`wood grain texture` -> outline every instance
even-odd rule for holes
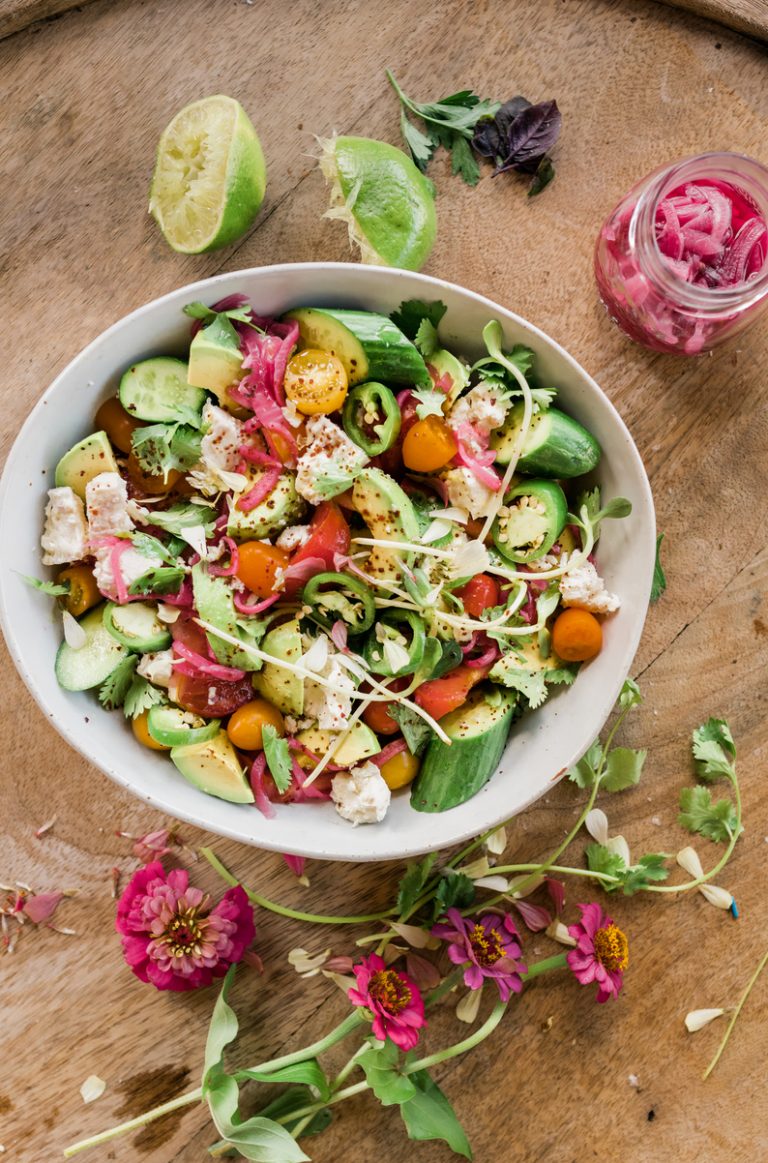
[[[523,1163],[659,1163],[743,1163],[768,1157],[764,1102],[766,982],[757,989],[719,1069],[706,1085],[699,1077],[722,1032],[715,1025],[691,1038],[681,1022],[689,1008],[732,1004],[762,951],[768,919],[765,891],[768,620],[768,403],[766,322],[709,357],[687,361],[641,351],[612,329],[596,297],[591,272],[592,243],[604,214],[636,178],[665,159],[723,145],[761,156],[768,110],[764,52],[741,38],[646,0],[515,0],[515,4],[441,2],[429,5],[270,0],[253,6],[231,0],[127,0],[93,6],[0,43],[7,189],[0,208],[4,303],[3,450],[46,385],[73,355],[108,324],[149,298],[219,270],[283,261],[348,258],[344,229],[321,218],[326,192],[311,159],[312,133],[353,132],[398,141],[397,110],[382,73],[389,64],[410,94],[428,99],[470,84],[482,93],[556,96],[566,119],[554,184],[530,202],[515,179],[485,179],[472,191],[435,163],[440,233],[427,270],[480,291],[527,316],[565,345],[599,381],[631,428],[652,478],[670,588],[650,614],[634,668],[647,698],[623,737],[650,750],[644,782],[604,806],[635,852],[677,849],[685,838],[675,824],[679,787],[690,779],[686,742],[693,727],[712,713],[728,716],[739,746],[747,830],[724,880],[740,904],[739,923],[711,908],[701,896],[611,899],[610,910],[632,939],[631,965],[622,999],[602,1008],[563,975],[535,982],[490,1042],[435,1071],[470,1134],[478,1163],[511,1156]],[[110,869],[135,867],[119,831],[141,834],[165,823],[90,767],[50,729],[3,655],[0,882],[78,890],[56,916],[78,936],[26,930],[2,972],[4,1070],[0,1091],[0,1140],[13,1163],[52,1163],[65,1144],[197,1084],[211,995],[163,996],[136,982],[121,963],[113,927]],[[259,127],[271,171],[267,199],[258,227],[237,246],[211,256],[184,258],[170,253],[144,210],[157,135],[177,108],[200,94],[222,90],[241,99]],[[241,974],[233,997],[243,1025],[242,1058],[250,1063],[313,1039],[344,1013],[346,1002],[321,979],[300,980],[285,961],[291,946],[351,953],[355,931],[315,931],[263,912],[257,922],[266,975]],[[367,910],[389,903],[397,866],[314,865],[309,889],[298,888],[278,857],[214,840],[221,857],[266,895],[304,909]],[[390,1163],[444,1163],[451,1156],[439,1145],[410,1145],[393,1111],[381,1112],[363,1096],[342,1107],[331,1129],[308,1146],[316,1163],[382,1158]],[[193,1108],[90,1155],[100,1163],[201,1163],[214,1136],[203,1109]],[[581,796],[561,784],[510,827],[509,857],[543,859],[576,819]],[[430,1023],[429,1046],[458,1037],[450,1000]],[[78,1088],[91,1072],[108,1081],[102,1099],[83,1107]],[[192,873],[203,887],[219,892],[215,877],[198,863]],[[544,937],[526,942],[531,959],[552,949]],[[55,813],[58,822],[41,841],[33,831]],[[192,847],[213,838],[182,826]],[[700,841],[705,865],[715,860],[711,844]],[[569,891],[570,915],[582,894]]]
[[[72,10],[82,8],[94,0],[0,0],[0,40],[22,30],[39,21],[46,20]]]
[[[662,0],[664,2],[717,22],[759,40],[768,41],[768,3],[764,0]]]

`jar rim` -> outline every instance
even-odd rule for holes
[[[734,185],[758,186],[764,205],[758,207],[768,225],[768,168],[748,155],[726,151],[713,151],[690,156],[659,168],[650,175],[640,193],[629,222],[629,246],[640,254],[648,265],[647,275],[662,294],[673,299],[681,306],[705,313],[719,313],[725,309],[742,311],[747,309],[762,297],[768,288],[768,255],[763,270],[756,278],[727,287],[709,287],[685,282],[667,263],[659,247],[654,227],[656,207],[666,192],[686,179],[693,180],[692,169],[699,170],[708,166],[717,171],[708,177],[728,181]],[[754,191],[747,188],[747,193],[753,198]],[[699,172],[699,181],[705,176]]]

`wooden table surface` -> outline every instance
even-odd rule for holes
[[[714,147],[766,156],[766,51],[738,34],[647,0],[520,0],[492,3],[243,2],[239,0],[98,1],[0,42],[5,182],[2,199],[4,449],[53,375],[104,327],[151,297],[213,272],[269,263],[349,257],[342,225],[323,220],[326,192],[311,159],[314,133],[348,132],[398,141],[397,107],[382,72],[389,64],[409,93],[426,100],[469,84],[483,94],[557,98],[565,119],[554,184],[530,201],[516,180],[486,178],[472,191],[435,164],[440,231],[427,271],[475,288],[529,318],[566,346],[598,380],[630,426],[652,480],[670,585],[649,617],[634,669],[647,698],[623,738],[650,751],[643,783],[608,804],[612,830],[624,833],[635,850],[677,850],[685,839],[675,822],[679,787],[689,780],[688,737],[710,713],[728,716],[739,747],[747,830],[723,879],[742,909],[738,923],[694,895],[612,899],[609,907],[632,941],[631,965],[620,1001],[601,1007],[563,975],[535,983],[488,1043],[435,1071],[469,1133],[479,1163],[603,1163],[730,1163],[768,1158],[764,1089],[767,982],[759,986],[715,1075],[704,1084],[700,1075],[722,1032],[721,1024],[689,1037],[681,1021],[690,1008],[733,1004],[764,947],[768,916],[765,893],[768,617],[768,377],[768,323],[702,360],[674,359],[635,348],[609,325],[592,286],[591,247],[602,217],[633,180],[663,161]],[[166,824],[76,756],[48,725],[4,655],[0,881],[79,891],[56,915],[76,936],[25,929],[14,953],[0,960],[4,1067],[0,1087],[0,1140],[10,1161],[48,1163],[70,1142],[196,1085],[212,995],[161,995],[135,981],[122,963],[113,924],[110,869],[135,867],[119,831],[140,834]],[[240,245],[206,258],[170,253],[145,210],[156,138],[173,113],[188,101],[219,90],[240,98],[258,126],[270,167],[269,190],[259,225]],[[352,952],[350,931],[316,931],[262,912],[257,919],[265,977],[242,975],[235,992],[249,1061],[302,1044],[335,1021],[347,1004],[323,979],[299,980],[285,960],[291,946]],[[344,911],[388,903],[397,866],[310,865],[311,887],[299,888],[278,857],[221,841],[219,854],[262,893],[297,907]],[[450,1155],[441,1145],[411,1146],[393,1112],[382,1112],[363,1096],[346,1104],[325,1136],[310,1142],[314,1160],[443,1161]],[[203,1110],[194,1108],[84,1158],[153,1163],[198,1162],[215,1136]],[[544,858],[578,814],[581,793],[564,783],[513,823],[508,851],[522,861]],[[84,1107],[79,1086],[93,1072],[108,1082],[103,1098]],[[457,1028],[448,1005],[431,1025],[436,1045]],[[210,838],[183,826],[181,833],[193,848]],[[197,864],[200,883],[218,891],[215,878]],[[34,831],[54,814],[57,823],[41,840]],[[699,840],[705,864],[715,860],[708,841]]]

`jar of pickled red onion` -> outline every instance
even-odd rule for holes
[[[635,341],[653,350],[688,355],[704,353],[753,322],[768,304],[768,169],[758,162],[736,153],[715,152],[692,157],[658,170],[639,182],[612,211],[602,228],[595,249],[595,273],[601,298],[613,320]]]

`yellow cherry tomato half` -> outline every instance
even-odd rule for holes
[[[334,354],[317,349],[306,349],[293,356],[288,363],[283,384],[287,398],[294,403],[298,411],[306,415],[329,414],[341,408],[348,391],[348,378],[344,366]]]
[[[593,658],[600,652],[602,645],[602,627],[593,614],[588,611],[573,606],[563,611],[555,620],[552,630],[552,647],[556,655],[566,661],[586,661]]]
[[[246,751],[260,750],[263,746],[263,727],[268,724],[272,725],[279,736],[285,735],[285,726],[282,714],[274,705],[263,699],[254,699],[236,709],[230,717],[226,730],[229,737],[234,746]]]
[[[411,754],[407,749],[396,754],[380,766],[381,774],[387,785],[392,790],[396,790],[410,784],[418,772],[420,764],[419,759]]]
[[[138,716],[132,720],[132,728],[135,738],[144,746],[150,749],[158,751],[167,751],[172,748],[160,743],[150,735],[147,724],[148,715],[148,711],[144,711]]]
[[[457,443],[447,423],[436,415],[432,414],[415,423],[407,432],[403,442],[402,455],[405,466],[413,471],[422,472],[432,472],[444,467],[457,453]]]
[[[261,598],[267,598],[274,592],[278,569],[284,569],[289,564],[289,556],[285,551],[259,541],[247,541],[238,546],[238,563],[236,575],[254,594]]]
[[[127,454],[131,452],[133,432],[138,428],[146,426],[144,422],[134,417],[124,409],[117,397],[112,397],[104,402],[97,411],[95,417],[96,428],[105,431],[110,441],[119,451]]]
[[[99,590],[92,570],[87,565],[74,565],[60,571],[57,577],[57,582],[61,584],[69,583],[69,592],[60,599],[63,608],[75,617],[79,617],[102,600],[102,596]]]

